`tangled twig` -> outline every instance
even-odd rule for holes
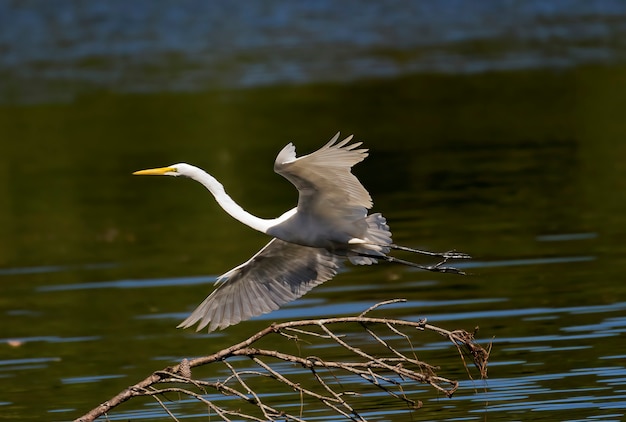
[[[447,338],[457,349],[470,376],[464,357],[470,355],[482,379],[486,377],[489,352],[474,342],[474,335],[463,330],[449,331],[421,321],[368,317],[370,312],[382,306],[403,300],[393,300],[376,304],[357,316],[294,321],[271,325],[242,342],[210,355],[193,359],[185,359],[179,364],[154,373],[78,418],[78,422],[92,421],[135,396],[152,396],[173,420],[178,420],[161,398],[167,393],[177,393],[195,399],[207,406],[209,413],[227,421],[232,418],[263,421],[280,419],[284,420],[303,421],[307,402],[314,401],[320,403],[333,414],[357,421],[366,420],[356,408],[357,398],[362,393],[348,389],[355,384],[355,377],[380,390],[412,409],[422,407],[421,401],[411,398],[405,389],[413,383],[426,384],[450,398],[458,388],[458,381],[436,375],[437,367],[421,361],[417,358],[411,339],[416,330],[434,332]],[[311,342],[322,340],[339,345],[349,356],[341,360],[325,359],[318,356],[303,356],[252,346],[259,340],[276,334],[300,344],[304,338]],[[192,378],[192,368],[219,363],[229,374],[223,382]],[[284,393],[293,392],[298,394],[301,406],[298,414],[293,413],[293,397],[282,403],[270,398],[261,380],[272,380],[272,393],[279,387]],[[308,377],[281,370],[281,364],[288,363],[299,366],[312,375]],[[235,357],[247,357],[249,366],[241,368],[233,362]],[[231,401],[210,400],[214,393],[233,397]],[[250,410],[240,410],[245,402]],[[339,330],[348,328],[353,329],[340,334]],[[360,390],[365,391],[366,387],[361,384]]]

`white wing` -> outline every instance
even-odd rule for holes
[[[372,201],[370,195],[360,182],[351,172],[351,167],[368,157],[367,149],[355,149],[363,143],[359,142],[349,144],[352,135],[337,143],[339,132],[326,145],[311,154],[296,158],[295,147],[291,143],[284,147],[278,155],[274,167],[275,172],[283,176],[296,186],[299,192],[298,213],[326,216],[334,220],[351,219],[355,216],[362,218],[366,215],[368,209],[372,207]]]
[[[220,277],[216,288],[193,312],[178,328],[187,328],[199,322],[196,332],[208,325],[209,332],[217,329],[221,329],[248,319],[277,309],[282,305],[298,298],[314,287],[334,277],[339,266],[339,258],[327,250],[293,244],[274,238],[262,249],[247,262],[229,271]]]

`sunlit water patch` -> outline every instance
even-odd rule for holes
[[[206,276],[197,276],[193,277],[180,277],[152,279],[124,280],[118,280],[95,282],[80,283],[59,285],[48,285],[38,287],[37,291],[46,292],[72,290],[101,289],[125,289],[148,288],[182,285],[190,285],[210,283],[216,280],[216,277]]]
[[[83,376],[79,377],[61,378],[61,382],[65,384],[76,384],[95,383],[104,380],[108,379],[123,378],[127,375],[116,374],[118,375],[105,375]]]
[[[114,268],[118,265],[114,263],[93,263],[95,264],[75,265],[64,265],[44,266],[13,268],[0,268],[0,276],[30,275],[33,274],[47,274],[59,272],[65,272],[81,270],[97,270]]]
[[[223,2],[169,4],[143,0],[129,5],[113,2],[105,6],[91,2],[78,7],[72,2],[56,1],[53,7],[25,2],[9,3],[0,6],[1,46],[0,70],[10,86],[0,90],[1,97],[24,102],[69,101],[85,91],[110,89],[127,92],[151,92],[164,90],[189,92],[208,87],[246,87],[258,85],[352,80],[357,78],[390,77],[417,72],[467,73],[540,67],[563,68],[583,63],[604,63],[624,60],[625,9],[614,1],[579,2],[574,5],[564,1],[510,3],[461,1],[451,2],[400,2],[393,0],[360,4],[356,9],[328,1],[282,3],[260,2],[242,9],[229,7]]]

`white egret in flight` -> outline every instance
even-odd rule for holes
[[[341,263],[346,259],[357,265],[369,265],[381,260],[400,263],[432,271],[463,274],[460,270],[442,265],[450,259],[470,257],[464,254],[454,252],[436,253],[408,248],[392,244],[390,229],[381,213],[367,214],[373,203],[368,192],[351,172],[351,167],[368,157],[368,149],[358,148],[362,142],[350,143],[352,136],[338,142],[339,132],[325,146],[310,154],[296,158],[294,145],[290,143],[281,150],[275,161],[274,170],[294,184],[300,193],[297,206],[275,219],[263,219],[246,212],[226,193],[223,186],[213,177],[201,169],[185,163],[175,164],[167,167],[136,171],[134,175],[155,175],[184,176],[197,181],[207,188],[221,207],[234,218],[254,229],[272,236],[272,240],[248,261],[230,270],[218,278],[215,289],[178,327],[186,328],[198,323],[197,331],[207,326],[209,331],[220,329],[277,309],[282,305],[300,297],[316,286],[335,276]],[[387,255],[391,249],[395,249],[440,257],[440,263],[430,266],[423,266]]]

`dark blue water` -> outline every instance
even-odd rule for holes
[[[28,2],[4,1],[0,4],[0,72],[0,94],[5,101],[30,102],[68,101],[94,89],[133,92],[171,91],[190,92],[210,88],[255,86],[269,84],[300,84],[323,81],[345,82],[360,78],[391,77],[418,72],[464,73],[533,68],[562,68],[588,63],[614,63],[626,60],[626,4],[619,0],[589,1],[420,1],[336,2],[323,0],[302,2],[261,1],[243,6],[227,1],[141,1],[77,2],[53,0]]]

